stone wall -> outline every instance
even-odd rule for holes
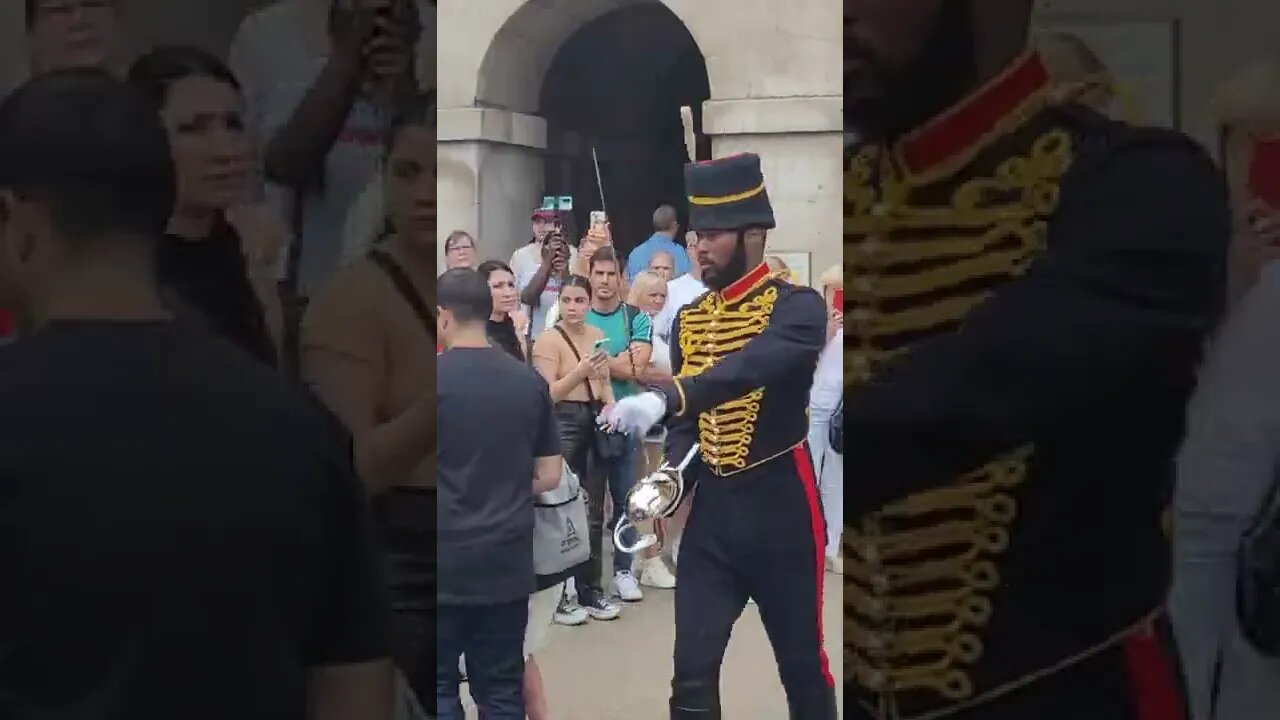
[[[771,244],[774,250],[810,252],[814,276],[841,259],[840,169],[842,100],[841,5],[831,0],[796,0],[787,4],[764,0],[663,0],[663,4],[682,22],[705,58],[711,96],[703,108],[703,130],[710,138],[714,157],[747,150],[761,154],[780,225]],[[441,172],[441,235],[456,227],[474,228],[492,256],[502,257],[528,237],[528,213],[544,193],[541,159],[546,148],[547,125],[538,114],[539,91],[557,50],[583,25],[620,8],[644,0],[487,0],[483,3],[440,0],[440,26],[451,30],[439,35],[441,157],[472,163],[474,187],[467,191],[446,186],[453,181]],[[480,199],[484,213],[460,199]],[[478,122],[476,107],[485,108]]]

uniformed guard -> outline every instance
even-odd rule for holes
[[[766,232],[776,226],[757,155],[743,154],[685,167],[691,229],[697,233],[696,255],[710,291],[677,312],[671,346],[674,381],[618,403],[609,419],[618,427],[639,434],[664,418],[669,428],[666,447],[668,463],[678,463],[697,442],[700,454],[683,473],[683,482],[698,489],[680,548],[680,581],[676,590],[675,672],[670,707],[672,719],[711,720],[720,718],[719,674],[730,632],[749,599],[754,599],[775,652],[793,720],[835,719],[834,681],[823,647],[822,613],[825,528],[807,444],[807,398],[816,363],[825,340],[826,306],[816,291],[776,279],[763,261]],[[677,471],[666,463],[659,472],[674,480]]]
[[[845,457],[847,482],[845,669],[851,717],[863,720],[1182,720],[1184,710],[1163,607],[1171,580],[1166,519],[1185,408],[1203,346],[1221,308],[1228,215],[1222,178],[1201,148],[1180,134],[1118,123],[1057,93],[1043,58],[1025,48],[1028,4],[979,0],[932,3],[864,0],[846,21],[846,108],[863,143],[845,159],[846,333]]]

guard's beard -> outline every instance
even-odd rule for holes
[[[744,231],[739,231],[734,253],[725,266],[712,266],[703,269],[703,283],[709,288],[718,292],[723,290],[746,274],[748,262],[744,236]]]
[[[929,38],[923,45],[920,53],[907,71],[898,76],[884,78],[884,85],[875,97],[855,102],[846,110],[848,123],[856,134],[866,140],[891,142],[924,124],[962,99],[977,77],[977,67],[973,9],[970,0],[947,0],[942,6]]]

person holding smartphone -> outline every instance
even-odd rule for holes
[[[577,250],[564,241],[563,224],[557,211],[539,210],[534,213],[532,219],[533,238],[528,245],[519,249],[513,254],[510,265],[515,273],[522,303],[529,308],[529,339],[536,340],[547,326],[555,322],[547,320],[549,311],[555,307],[560,290],[570,273],[570,268],[577,258]]]
[[[609,358],[603,347],[605,334],[585,321],[590,302],[590,281],[576,274],[566,280],[559,294],[559,320],[538,338],[533,347],[533,366],[547,381],[560,425],[562,454],[571,469],[579,478],[588,499],[588,534],[591,550],[590,562],[574,577],[578,600],[577,605],[564,596],[555,615],[556,623],[578,626],[590,618],[603,621],[616,619],[621,609],[609,600],[602,586],[603,563],[602,550],[604,498],[607,491],[604,464],[596,449],[597,418],[602,406],[611,406],[615,398],[609,381]]]
[[[247,125],[262,148],[270,199],[291,222],[297,243],[291,250],[285,274],[299,307],[331,278],[343,260],[343,229],[347,211],[376,176],[382,143],[392,118],[420,89],[416,69],[422,51],[430,52],[429,34],[422,31],[422,19],[434,13],[427,0],[281,0],[247,17],[236,33],[230,52],[230,64],[244,87]]]

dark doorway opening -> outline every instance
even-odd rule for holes
[[[574,196],[573,230],[575,239],[586,227],[590,211],[603,209],[591,152],[595,150],[615,245],[625,254],[652,234],[652,213],[664,202],[677,208],[682,227],[687,227],[683,167],[689,160],[710,158],[710,143],[701,131],[701,104],[711,96],[704,57],[683,23],[664,4],[655,1],[615,10],[581,27],[560,47],[545,77],[540,95],[539,113],[547,120],[548,147],[545,165],[545,194]],[[695,158],[689,158],[680,107],[691,107],[697,148]]]

